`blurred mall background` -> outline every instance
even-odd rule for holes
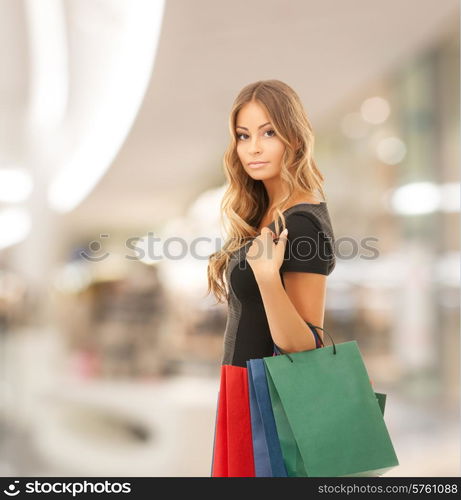
[[[273,77],[289,83],[301,96],[316,135],[315,158],[324,175],[329,209],[339,246],[337,268],[329,275],[325,327],[337,342],[357,340],[376,391],[387,393],[385,420],[401,463],[386,476],[460,476],[459,383],[459,258],[460,254],[459,101],[459,9],[457,0],[290,0],[217,1],[207,0],[98,0],[0,0],[0,314],[0,476],[209,476],[226,306],[205,295],[207,258],[217,247],[197,238],[222,240],[218,206],[225,187],[221,158],[228,142],[227,118],[233,99],[244,84]],[[168,242],[168,248],[153,244],[154,236]]]

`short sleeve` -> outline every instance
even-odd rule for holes
[[[334,265],[334,258],[331,240],[323,229],[321,223],[313,216],[304,212],[296,212],[289,214],[286,218],[286,225],[288,229],[288,238],[285,251],[284,260],[280,269],[281,272],[287,272],[292,271],[316,273],[326,275],[330,274]]]

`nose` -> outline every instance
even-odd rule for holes
[[[256,154],[261,152],[261,150],[260,141],[258,137],[254,137],[251,141],[249,147],[249,153],[252,154]]]

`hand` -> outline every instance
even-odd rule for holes
[[[286,228],[280,235],[277,243],[273,240],[277,237],[269,228],[263,227],[260,235],[255,237],[246,254],[246,258],[257,280],[267,278],[278,276],[280,268],[283,262],[287,240],[288,232]]]

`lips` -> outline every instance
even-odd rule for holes
[[[251,168],[258,168],[263,166],[267,164],[269,162],[252,162],[247,165]]]

